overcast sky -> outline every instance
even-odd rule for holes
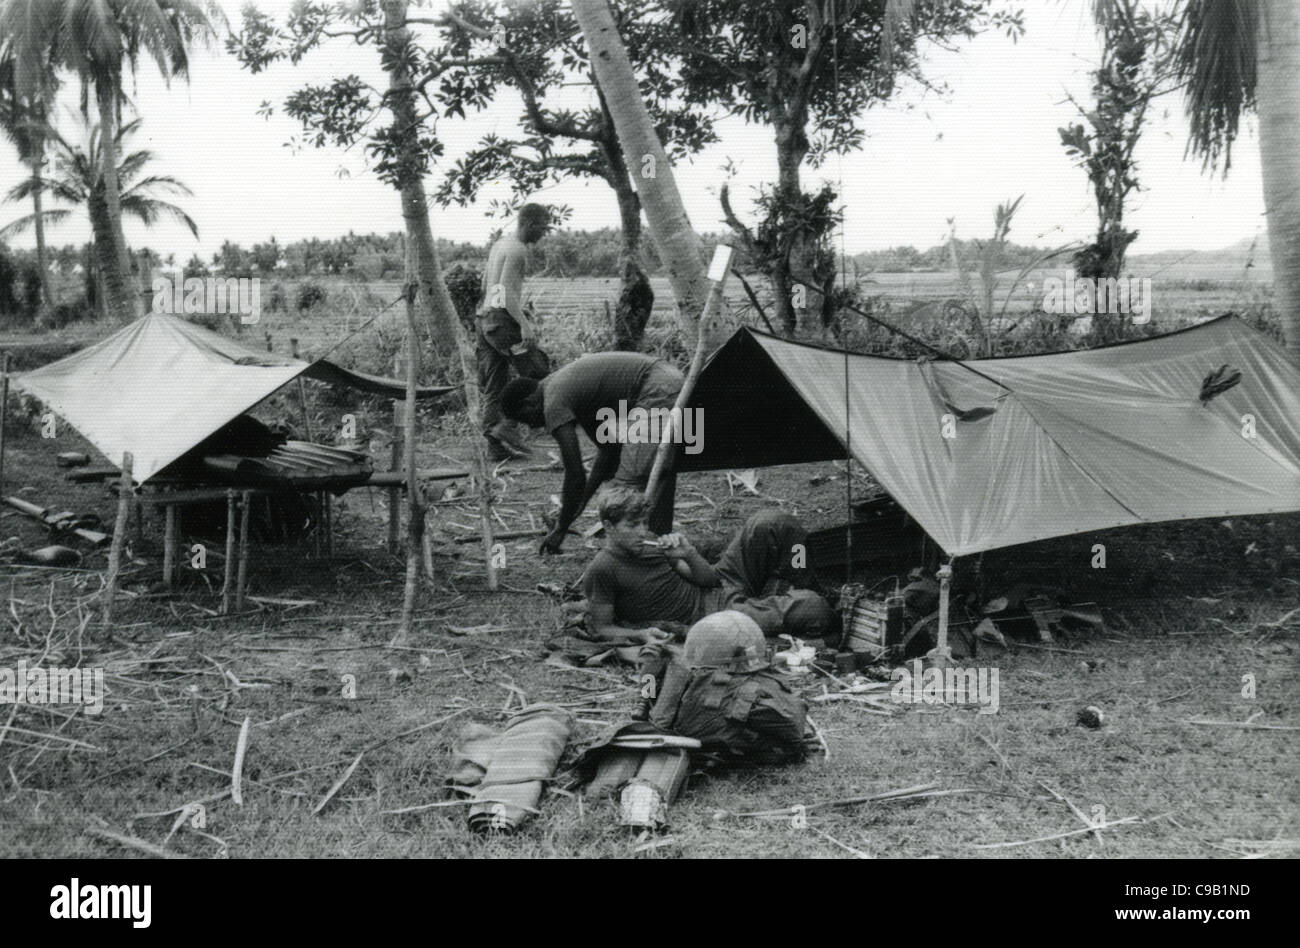
[[[1076,119],[1067,92],[1085,101],[1099,48],[1089,20],[1089,0],[1022,0],[1028,33],[1015,45],[1002,34],[984,35],[952,52],[934,48],[926,54],[928,75],[953,89],[946,98],[903,86],[892,104],[861,116],[869,135],[864,149],[805,173],[807,186],[825,178],[838,185],[846,208],[845,245],[849,253],[904,244],[926,248],[945,238],[948,217],[955,217],[960,237],[987,237],[997,203],[1025,194],[1009,237],[1018,243],[1052,245],[1091,236],[1095,215],[1083,173],[1066,158],[1056,128]],[[144,124],[132,144],[157,153],[152,172],[176,175],[196,193],[180,200],[201,228],[197,241],[180,225],[126,225],[127,240],[187,259],[194,251],[207,258],[228,238],[247,247],[274,235],[283,243],[303,238],[401,230],[399,198],[369,171],[359,145],[350,150],[285,147],[298,126],[280,113],[285,96],[302,85],[353,72],[382,87],[375,49],[336,39],[297,66],[281,63],[254,77],[219,47],[194,53],[191,81],[164,85],[152,63],[144,63],[132,95]],[[1132,253],[1217,248],[1264,233],[1257,130],[1253,118],[1244,125],[1228,179],[1201,173],[1199,160],[1183,160],[1187,128],[1177,94],[1159,100],[1138,152],[1143,192],[1130,199],[1129,224],[1141,231]],[[716,126],[722,142],[674,170],[695,229],[722,230],[716,194],[728,157],[740,168],[733,190],[741,216],[754,186],[776,178],[775,149],[770,129],[727,116]],[[601,182],[554,186],[539,197],[573,206],[572,228],[618,226],[612,192]],[[514,134],[520,109],[510,97],[483,114],[441,124],[449,162],[487,131]],[[500,222],[485,216],[491,198],[509,193],[486,188],[477,207],[432,209],[436,236],[481,243]],[[89,226],[79,219],[51,229],[48,240],[55,245],[88,240]],[[24,173],[8,143],[0,146],[0,182],[6,189]],[[0,204],[0,224],[27,213],[30,205]],[[260,0],[257,6],[282,18],[289,0]],[[240,21],[237,0],[222,0],[233,27]],[[254,113],[264,99],[277,106],[269,121]],[[64,134],[79,135],[73,120],[60,113]],[[440,173],[436,167],[427,184],[432,192]],[[72,82],[63,101],[76,101]],[[31,234],[12,242],[30,247]]]

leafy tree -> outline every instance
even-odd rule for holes
[[[504,83],[516,89],[524,103],[517,137],[488,134],[450,169],[435,196],[442,203],[469,204],[485,184],[504,179],[511,184],[511,199],[493,202],[493,209],[508,214],[546,185],[568,178],[602,180],[614,193],[619,212],[622,241],[619,264],[622,287],[613,315],[616,349],[638,349],[655,300],[643,264],[641,206],[632,179],[653,171],[638,162],[630,168],[605,100],[593,80],[585,42],[564,0],[498,3],[478,0],[461,4],[448,14],[446,32],[450,43],[470,42],[470,51],[481,59],[504,58],[507,64],[480,67],[491,83],[489,95]],[[657,133],[672,161],[683,160],[717,139],[706,110],[681,101],[663,16],[646,4],[624,3],[618,9],[618,29],[627,47]],[[592,91],[586,104],[575,109],[567,104],[573,85],[588,85]]]
[[[282,249],[272,234],[267,243],[255,244],[250,252],[251,266],[259,272],[265,274],[275,272],[283,257]]]
[[[1124,211],[1128,195],[1139,188],[1135,153],[1152,100],[1173,89],[1171,40],[1177,24],[1172,14],[1149,11],[1133,0],[1108,0],[1098,26],[1102,41],[1102,61],[1093,72],[1092,101],[1087,106],[1074,102],[1084,121],[1057,129],[1067,153],[1086,173],[1092,189],[1098,217],[1097,238],[1074,254],[1074,264],[1080,276],[1096,279],[1118,278],[1123,271],[1127,249],[1139,233],[1124,226]],[[1110,301],[1099,297],[1097,327],[1101,339],[1119,339],[1124,316],[1106,313]]]
[[[688,102],[719,103],[751,121],[772,126],[777,151],[778,181],[758,196],[759,225],[751,232],[730,209],[727,192],[722,192],[727,220],[739,239],[767,269],[774,285],[777,313],[788,332],[796,325],[792,296],[793,270],[822,281],[835,270],[827,239],[838,217],[830,210],[835,196],[827,187],[811,195],[802,189],[801,170],[805,160],[815,169],[829,156],[860,148],[866,134],[861,113],[893,97],[900,78],[929,86],[921,71],[919,51],[925,42],[949,42],[997,26],[1016,38],[1023,30],[1019,11],[990,11],[988,0],[773,0],[759,4],[737,0],[665,0],[682,65],[680,77]]]
[[[429,325],[436,353],[443,361],[455,350],[455,312],[446,291],[430,223],[423,180],[432,161],[445,149],[437,134],[437,120],[486,103],[487,78],[462,67],[481,65],[466,57],[464,45],[420,49],[409,26],[433,22],[427,18],[409,17],[407,0],[358,0],[352,3],[298,3],[291,9],[282,28],[252,5],[244,7],[241,31],[227,45],[244,66],[256,74],[281,59],[297,65],[308,52],[337,39],[374,47],[389,82],[387,90],[376,89],[354,74],[337,77],[326,85],[306,86],[287,97],[285,112],[300,122],[308,142],[316,147],[334,146],[348,148],[361,141],[378,177],[398,191],[414,264],[410,271],[420,281],[419,305]],[[268,101],[261,110],[268,115],[272,107]],[[386,112],[388,123],[377,121]]]

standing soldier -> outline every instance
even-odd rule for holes
[[[522,296],[527,246],[537,243],[550,229],[550,214],[547,207],[529,202],[519,210],[515,232],[504,235],[492,245],[483,277],[483,297],[476,317],[477,337],[476,357],[478,382],[482,397],[482,430],[488,442],[490,459],[496,461],[528,455],[528,449],[519,441],[502,415],[501,400],[512,367],[519,376],[542,379],[549,371],[549,358],[536,346],[537,330],[531,307],[524,307]]]

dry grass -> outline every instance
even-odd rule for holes
[[[612,721],[635,705],[636,683],[620,669],[570,671],[542,664],[544,642],[560,622],[558,608],[535,584],[576,580],[592,552],[571,538],[566,555],[541,561],[531,541],[511,542],[500,594],[486,593],[476,545],[448,542],[476,523],[473,503],[437,506],[437,590],[422,594],[410,648],[388,649],[401,599],[401,564],[381,551],[385,497],[355,491],[343,500],[335,559],[309,560],[302,550],[260,549],[251,576],[253,594],[317,602],[308,608],[269,606],[241,617],[215,617],[221,563],[212,558],[207,577],[191,572],[177,596],[157,595],[157,523],[135,554],[111,638],[79,620],[100,583],[99,573],[3,568],[0,667],[47,653],[48,663],[105,667],[109,704],[98,718],[40,707],[0,708],[0,727],[11,724],[0,745],[0,856],[99,856],[142,853],[98,830],[194,856],[631,856],[637,843],[617,827],[613,804],[547,793],[542,814],[513,839],[471,837],[458,807],[387,816],[385,812],[438,801],[456,729],[466,720],[500,725],[512,688],[532,701],[579,702],[584,722]],[[989,590],[1032,578],[1104,604],[1108,634],[998,655],[1002,708],[995,716],[954,709],[910,708],[886,719],[842,703],[813,711],[833,754],[828,762],[700,778],[674,808],[671,839],[644,857],[844,856],[847,848],[879,856],[1226,856],[1251,850],[1238,841],[1294,838],[1299,809],[1297,732],[1197,727],[1192,717],[1296,726],[1300,516],[1177,524],[1065,538],[987,555],[982,570]],[[813,474],[844,474],[830,464],[761,471],[762,498],[731,496],[722,473],[683,476],[678,519],[701,545],[718,545],[753,509],[777,499],[813,527],[843,522],[843,480],[811,482]],[[268,313],[241,338],[285,352],[296,336],[305,355],[318,355],[356,329],[397,293],[373,286],[354,299],[341,290],[309,313]],[[101,488],[67,485],[53,466],[56,452],[87,448],[72,431],[46,442],[15,421],[6,462],[6,493],[28,485],[41,504],[110,516],[113,504]],[[562,360],[602,344],[603,302],[617,293],[615,280],[538,282],[539,309],[549,315],[542,341]],[[764,810],[865,795],[931,782],[971,794],[817,811],[802,831],[785,819],[718,819],[718,811]],[[533,526],[559,486],[558,472],[506,470],[498,482],[499,529]],[[345,411],[357,414],[362,440],[386,458],[390,408],[381,402],[354,403],[313,385],[312,408],[317,432],[335,431]],[[436,467],[468,460],[470,425],[454,401],[422,419],[421,463]],[[345,346],[351,365],[384,372],[400,337],[396,307]],[[1019,842],[1085,828],[1070,804],[1120,826],[1027,845],[979,850],[975,845]],[[650,339],[674,353],[668,290],[660,280]],[[41,528],[4,507],[2,532],[30,548],[46,542]],[[250,718],[240,807],[228,797],[238,734]],[[262,405],[258,414],[297,422],[301,409],[293,390]],[[1088,703],[1103,708],[1108,723],[1096,732],[1075,725],[1075,712]],[[1181,319],[1219,305],[1217,298],[1189,288]],[[453,637],[445,628],[485,623],[523,631]],[[203,830],[176,819],[184,804],[207,799]],[[1107,544],[1107,570],[1089,568],[1094,542]],[[342,698],[344,675],[355,676],[357,699]],[[1242,697],[1243,674],[1257,681],[1257,697]],[[554,445],[537,440],[537,465]]]

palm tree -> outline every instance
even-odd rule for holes
[[[48,177],[36,176],[21,182],[4,195],[5,201],[22,201],[41,190],[68,204],[85,206],[91,223],[94,244],[98,252],[111,237],[112,231],[108,216],[103,169],[104,140],[99,126],[90,127],[84,144],[73,145],[52,127],[44,126],[40,134],[54,146],[54,174]],[[120,212],[149,226],[167,218],[183,223],[197,239],[198,231],[195,221],[180,207],[165,199],[164,195],[192,195],[191,190],[176,178],[166,175],[139,176],[155,155],[147,150],[127,152],[114,167],[121,190],[119,197]],[[34,225],[38,227],[67,219],[74,211],[64,208],[53,208],[27,215],[0,228],[0,239],[19,233]],[[121,154],[126,140],[139,128],[142,120],[136,119],[117,129],[114,154]],[[96,253],[100,265],[98,279],[106,281],[102,253]],[[101,292],[100,301],[105,300],[106,293]]]
[[[669,277],[678,311],[679,326],[688,347],[693,347],[696,324],[705,304],[709,287],[699,239],[689,219],[674,180],[672,169],[648,112],[627,53],[606,0],[570,0],[573,13],[584,34],[597,83],[613,120],[629,166],[650,169],[649,173],[632,175],[654,242]],[[707,348],[714,349],[721,339],[709,339]]]
[[[212,0],[25,0],[0,4],[0,43],[5,43],[17,65],[19,92],[29,94],[40,64],[50,61],[77,74],[81,82],[83,115],[89,113],[89,90],[93,87],[104,146],[101,150],[105,233],[96,242],[110,312],[119,319],[127,320],[138,313],[141,302],[134,294],[129,277],[130,261],[121,226],[122,209],[116,147],[125,67],[135,76],[141,55],[154,59],[164,78],[188,75],[188,50],[194,41],[215,37],[214,21],[224,22],[224,16]]]
[[[1207,168],[1215,169],[1221,161],[1224,175],[1230,169],[1231,151],[1243,113],[1253,110],[1258,119],[1265,210],[1273,269],[1274,300],[1287,348],[1300,356],[1300,47],[1300,6],[1292,0],[1186,0],[1176,53],[1180,76],[1186,83],[1186,106],[1191,125],[1188,150],[1202,157]],[[1104,15],[1108,0],[1096,0],[1095,13]]]
[[[32,186],[31,195],[34,207],[37,266],[39,270],[45,307],[52,307],[56,301],[48,264],[44,228],[41,176],[45,162],[46,144],[43,129],[51,106],[56,85],[52,70],[47,69],[31,95],[20,95],[17,88],[16,67],[13,59],[0,55],[0,128],[16,147],[20,160],[30,168]]]

